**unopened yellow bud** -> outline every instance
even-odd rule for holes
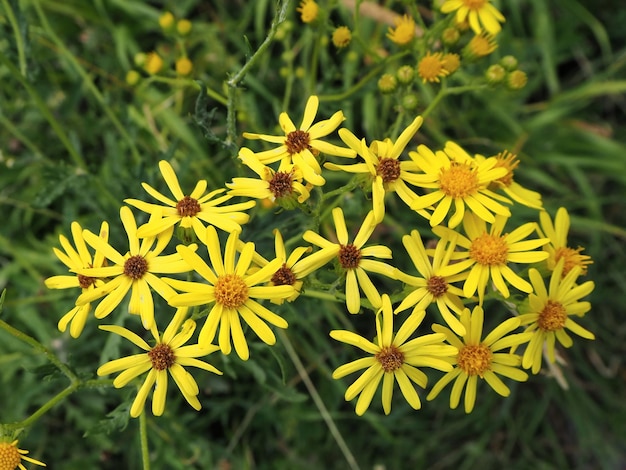
[[[176,27],[177,31],[181,36],[185,36],[190,33],[190,32],[192,28],[192,22],[186,19],[182,19],[180,20],[179,20]]]
[[[156,74],[162,70],[163,66],[163,61],[161,57],[155,52],[151,52],[146,55],[146,59],[144,65],[144,69],[150,74]]]
[[[159,17],[158,21],[161,28],[166,31],[171,30],[174,24],[175,19],[173,14],[171,12],[167,11],[166,11]]]
[[[186,76],[190,74],[193,69],[193,65],[191,61],[186,57],[182,57],[177,60],[175,64],[175,68],[177,73],[182,76]]]

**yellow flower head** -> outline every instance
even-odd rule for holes
[[[423,82],[439,82],[441,77],[449,75],[450,71],[445,67],[445,63],[443,60],[443,56],[440,52],[433,54],[429,52],[419,62],[417,68],[418,74],[422,79]]]
[[[163,60],[157,52],[151,52],[146,55],[145,59],[144,68],[148,73],[154,75],[161,71],[163,67]]]
[[[557,211],[554,223],[546,211],[540,212],[540,233],[549,239],[549,243],[544,246],[544,250],[549,254],[547,261],[547,266],[551,271],[555,270],[560,260],[563,259],[564,263],[562,271],[562,277],[568,275],[570,271],[576,267],[580,267],[582,276],[587,273],[588,265],[592,264],[593,262],[590,256],[581,253],[585,249],[581,247],[573,248],[569,247],[567,241],[570,225],[570,220],[568,212],[564,207],[560,207]]]
[[[158,20],[159,24],[162,29],[167,30],[171,29],[174,24],[175,19],[173,14],[171,12],[167,11],[163,13],[162,13],[159,18]]]
[[[352,36],[350,29],[346,26],[342,26],[337,28],[333,32],[332,37],[332,41],[335,47],[340,48],[345,48],[350,44]]]
[[[249,359],[249,351],[240,320],[243,319],[262,341],[269,345],[275,344],[276,340],[275,335],[265,322],[280,328],[287,328],[288,324],[285,320],[260,304],[254,299],[285,299],[291,297],[295,292],[293,285],[260,285],[268,282],[285,261],[276,258],[260,269],[253,272],[248,272],[256,252],[254,243],[245,243],[238,258],[237,249],[239,242],[239,232],[232,232],[227,240],[223,258],[219,239],[215,229],[209,225],[205,239],[212,268],[194,251],[183,245],[178,245],[177,250],[183,258],[207,283],[203,283],[166,279],[169,284],[183,292],[168,300],[171,306],[192,306],[213,304],[199,335],[199,343],[204,346],[213,343],[219,325],[219,345],[223,354],[231,354],[231,336],[237,355],[244,360]]]
[[[84,268],[99,268],[105,266],[105,258],[103,252],[97,250],[92,258],[83,237],[83,230],[77,222],[72,222],[71,229],[76,249],[73,248],[67,238],[62,235],[59,237],[61,245],[66,252],[53,248],[55,254],[71,271],[76,272]],[[104,285],[105,281],[98,277],[92,277],[79,274],[71,276],[54,276],[45,280],[45,286],[51,289],[82,288],[82,293],[86,293]],[[58,329],[63,333],[67,328],[70,323],[70,335],[74,338],[78,338],[82,332],[91,308],[91,302],[81,305],[77,305],[64,315],[58,323]],[[99,237],[107,243],[109,232],[109,227],[107,222],[102,222]]]
[[[0,470],[14,470],[18,468],[21,470],[27,470],[22,463],[22,460],[40,466],[46,467],[46,464],[25,455],[30,451],[17,448],[18,440],[14,440],[13,442],[0,442]]]
[[[458,354],[451,362],[455,368],[443,376],[433,387],[427,397],[429,401],[435,398],[447,384],[454,380],[450,398],[450,408],[454,409],[458,406],[464,387],[465,389],[464,407],[466,413],[470,413],[473,409],[476,399],[478,378],[483,379],[501,396],[506,397],[510,395],[510,390],[498,376],[499,375],[521,382],[528,380],[528,374],[518,368],[521,363],[521,356],[501,351],[529,341],[529,334],[522,333],[508,335],[520,325],[520,318],[510,318],[499,325],[482,339],[484,312],[480,306],[476,306],[470,314],[470,309],[465,309],[461,316],[460,320],[467,332],[461,339],[454,332],[444,326],[433,325],[433,331],[445,334],[447,341],[458,349]]]
[[[178,33],[182,36],[189,34],[192,28],[192,22],[186,19],[182,19],[177,22],[176,28]]]
[[[185,57],[181,57],[176,61],[175,66],[176,71],[179,75],[186,76],[192,72],[193,68],[193,64],[189,58]]]
[[[477,35],[473,37],[463,50],[464,56],[471,60],[475,60],[488,55],[495,51],[498,45],[493,36],[483,33],[484,34]]]
[[[405,148],[419,129],[423,121],[422,117],[418,115],[401,134],[394,144],[389,138],[382,141],[375,141],[368,147],[364,139],[360,140],[349,130],[344,128],[339,130],[339,136],[347,145],[363,158],[364,162],[357,163],[350,165],[339,165],[327,162],[324,167],[331,170],[339,170],[347,172],[368,175],[371,180],[373,202],[374,220],[376,224],[382,222],[385,214],[385,206],[384,201],[385,195],[391,192],[396,192],[401,199],[409,206],[418,196],[409,188],[405,182],[410,176],[411,170],[415,168],[411,161],[401,161],[400,157]]]
[[[389,31],[387,35],[393,42],[401,46],[409,44],[415,36],[415,21],[407,15],[400,17],[398,17],[394,20],[395,28],[389,28]]]
[[[147,237],[140,240],[137,234],[137,225],[133,214],[129,207],[123,206],[120,211],[120,216],[128,237],[129,251],[123,255],[102,238],[87,230],[82,233],[87,243],[105,256],[111,263],[107,266],[77,269],[78,274],[89,277],[113,278],[101,286],[84,292],[77,298],[76,305],[80,306],[103,297],[93,314],[99,319],[106,317],[119,305],[130,289],[131,293],[129,313],[139,315],[145,328],[150,329],[154,323],[154,306],[151,288],[166,300],[176,292],[154,274],[189,272],[189,265],[177,254],[160,256],[172,238],[173,227],[161,233],[157,236]]]
[[[501,29],[500,23],[505,21],[504,17],[490,2],[490,0],[446,0],[441,7],[442,13],[450,13],[456,10],[456,23],[462,23],[467,20],[472,29],[476,34],[480,34],[484,30],[493,35],[497,34]]]
[[[300,16],[303,23],[311,23],[315,21],[318,17],[319,11],[319,7],[317,3],[313,0],[302,0],[299,6],[296,11],[300,12]]]
[[[519,90],[525,87],[527,83],[528,79],[527,74],[520,70],[514,70],[509,73],[506,78],[507,82],[506,81],[507,87],[511,90]]]
[[[355,410],[357,415],[363,415],[368,408],[382,378],[382,403],[385,414],[389,414],[391,410],[394,382],[397,381],[403,395],[413,409],[421,409],[421,403],[413,383],[425,388],[427,384],[427,375],[416,367],[426,366],[443,371],[450,371],[452,357],[458,352],[455,347],[442,344],[445,335],[436,333],[425,335],[409,340],[424,318],[425,312],[410,316],[394,335],[392,306],[388,294],[382,294],[381,306],[376,315],[377,336],[374,343],[352,332],[344,330],[334,330],[329,334],[333,339],[354,346],[366,352],[368,356],[348,363],[337,368],[333,373],[333,378],[338,379],[362,369],[366,369],[354,383],[346,390],[345,398],[348,402],[359,395]]]
[[[596,336],[572,320],[571,315],[581,316],[591,309],[591,304],[587,302],[581,302],[580,299],[590,294],[595,286],[591,280],[579,285],[574,284],[582,271],[580,266],[571,269],[567,275],[562,275],[565,264],[565,259],[561,259],[553,272],[547,290],[543,279],[536,269],[531,268],[529,272],[530,280],[534,288],[534,293],[529,296],[529,304],[530,312],[519,316],[520,321],[522,326],[527,325],[526,332],[532,332],[532,337],[524,353],[522,364],[524,368],[532,368],[533,373],[539,372],[542,362],[542,352],[546,344],[547,358],[551,363],[555,363],[555,340],[567,348],[572,346],[573,342],[570,336],[566,333],[566,329],[584,338],[593,340]]]
[[[443,151],[434,152],[424,145],[418,146],[417,151],[409,152],[409,156],[424,173],[414,176],[409,182],[427,189],[432,188],[432,192],[420,197],[412,203],[411,208],[415,210],[423,210],[435,206],[430,218],[430,226],[436,226],[441,224],[454,204],[455,212],[448,221],[448,227],[453,228],[460,224],[466,211],[466,206],[472,212],[488,222],[494,222],[494,214],[510,216],[510,210],[499,202],[511,203],[508,199],[501,196],[488,189],[490,183],[506,175],[506,168],[496,167],[497,159],[491,158],[479,163],[467,154],[461,147],[448,143]]]
[[[443,63],[443,68],[451,74],[457,70],[461,64],[459,55],[454,53],[447,53],[442,56],[441,60]]]
[[[353,242],[349,242],[349,237],[343,212],[341,208],[335,207],[332,212],[336,235],[336,242],[328,240],[315,232],[309,230],[302,235],[304,240],[322,248],[300,262],[298,270],[303,277],[334,259],[338,261],[340,268],[346,273],[346,303],[349,312],[355,314],[359,312],[361,304],[359,286],[375,309],[380,307],[380,295],[377,289],[367,274],[368,271],[384,275],[392,279],[395,278],[394,268],[386,263],[367,258],[371,257],[388,259],[392,257],[391,251],[388,247],[379,245],[363,247],[376,227],[373,210],[368,213]]]
[[[169,198],[156,190],[146,183],[142,183],[144,190],[151,196],[161,202],[164,206],[133,199],[127,199],[123,201],[146,213],[158,216],[151,219],[139,228],[138,234],[140,238],[156,236],[177,224],[186,229],[193,229],[198,239],[203,241],[205,233],[205,223],[215,226],[227,232],[241,231],[241,225],[247,223],[249,215],[241,211],[249,209],[255,205],[255,201],[248,201],[225,206],[220,205],[233,197],[229,195],[217,196],[224,192],[225,188],[218,189],[205,194],[207,187],[207,180],[199,180],[194,189],[189,195],[184,195],[175,172],[171,165],[163,159],[159,164],[159,168],[164,180],[174,199]]]
[[[279,115],[279,122],[285,136],[275,136],[243,132],[243,136],[248,139],[258,139],[281,145],[274,149],[256,153],[256,156],[261,163],[268,164],[284,159],[295,165],[301,170],[306,181],[316,186],[321,186],[325,184],[325,180],[321,175],[321,167],[318,160],[320,153],[343,157],[353,158],[356,154],[353,150],[336,146],[320,139],[335,131],[345,118],[342,111],[338,111],[332,115],[330,119],[313,124],[319,107],[319,100],[317,96],[311,96],[307,101],[301,125],[297,129],[285,111]]]
[[[112,325],[100,326],[100,329],[114,333],[127,339],[146,352],[111,361],[99,367],[96,373],[101,376],[123,371],[112,383],[117,389],[126,385],[132,380],[146,372],[148,373],[131,406],[130,413],[131,417],[138,417],[143,411],[147,396],[154,385],[154,392],[152,400],[152,411],[155,416],[161,416],[165,408],[169,372],[187,402],[196,410],[201,410],[201,405],[197,397],[199,393],[198,385],[190,373],[185,370],[184,366],[197,367],[219,375],[223,374],[212,365],[197,359],[216,351],[219,347],[212,345],[201,346],[197,345],[182,346],[192,337],[196,326],[194,321],[190,319],[184,321],[188,308],[179,308],[164,333],[160,335],[154,323],[149,330],[157,344],[151,346],[138,335],[123,327]]]

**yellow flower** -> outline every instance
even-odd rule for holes
[[[495,51],[498,46],[493,36],[483,33],[484,34],[477,35],[473,37],[463,50],[464,55],[469,59],[475,60],[488,55]]]
[[[185,260],[209,284],[166,279],[169,284],[184,293],[175,296],[169,300],[170,305],[179,306],[213,305],[199,334],[199,344],[208,345],[212,343],[219,325],[219,345],[223,354],[231,354],[231,336],[237,355],[244,360],[249,359],[249,351],[240,321],[240,316],[264,343],[274,345],[276,341],[275,335],[265,322],[284,329],[289,325],[284,319],[269,310],[253,299],[278,299],[291,297],[295,292],[294,286],[288,285],[264,286],[258,285],[268,282],[283,263],[283,259],[275,259],[259,270],[248,274],[254,255],[255,249],[254,243],[245,243],[237,260],[238,231],[232,232],[228,238],[223,259],[219,240],[216,230],[209,225],[206,236],[206,243],[212,268],[192,250],[183,245],[178,245],[177,250]]]
[[[156,236],[172,227],[178,223],[181,228],[192,228],[200,241],[205,237],[205,222],[227,232],[241,231],[241,224],[246,224],[250,217],[242,211],[255,206],[255,201],[248,201],[227,206],[219,206],[233,197],[229,195],[216,196],[224,192],[225,188],[218,189],[205,194],[207,187],[207,180],[199,180],[189,196],[184,195],[172,166],[166,160],[160,160],[159,167],[162,175],[174,199],[173,200],[159,192],[146,183],[142,183],[144,190],[153,197],[166,206],[154,204],[134,199],[127,199],[123,201],[151,215],[160,214],[164,217],[151,217],[150,221],[139,228],[138,234],[140,238]]]
[[[407,295],[393,313],[398,313],[414,305],[412,315],[421,314],[431,303],[436,303],[444,320],[453,331],[462,337],[466,330],[451,310],[459,316],[463,312],[464,306],[459,296],[463,296],[463,291],[451,284],[465,279],[468,275],[464,272],[458,274],[443,276],[440,273],[450,262],[456,247],[456,234],[439,239],[431,259],[427,253],[418,231],[414,229],[410,235],[403,236],[402,241],[413,263],[422,277],[411,276],[396,269],[397,279],[416,288]]]
[[[428,52],[419,62],[417,68],[418,74],[422,79],[423,82],[439,82],[441,77],[445,77],[451,73],[445,66],[442,53],[439,52],[432,55],[429,50]]]
[[[317,158],[320,153],[325,153],[330,155],[353,158],[355,154],[354,150],[339,147],[319,139],[327,136],[337,128],[345,118],[342,111],[338,111],[332,115],[330,119],[313,124],[318,109],[319,103],[317,96],[311,96],[307,101],[302,122],[297,129],[285,111],[279,115],[279,122],[286,136],[275,136],[243,132],[243,136],[248,139],[258,139],[282,145],[274,149],[256,153],[257,158],[263,163],[271,163],[284,159],[298,167],[303,173],[304,179],[314,185],[321,186],[325,184],[325,180],[321,175],[321,168]]]
[[[443,64],[443,68],[451,74],[457,70],[458,70],[461,64],[459,55],[454,53],[447,53],[442,56],[441,60]]]
[[[201,410],[201,405],[197,397],[199,393],[198,385],[190,373],[183,366],[196,367],[221,375],[222,373],[212,365],[197,359],[216,351],[219,347],[212,345],[204,346],[194,345],[183,346],[192,336],[196,326],[194,321],[190,319],[184,321],[188,308],[179,308],[164,332],[161,336],[154,323],[149,329],[156,342],[152,347],[138,335],[123,327],[112,325],[100,326],[100,329],[114,333],[127,339],[146,352],[114,360],[100,366],[97,371],[99,377],[122,371],[112,383],[117,388],[121,388],[137,377],[149,371],[131,406],[130,413],[131,417],[138,417],[143,411],[147,396],[154,385],[154,393],[152,399],[152,413],[156,416],[161,416],[165,408],[169,372],[187,402],[196,410]]]
[[[372,185],[374,219],[375,223],[379,223],[383,220],[385,213],[384,197],[387,193],[395,192],[409,207],[418,196],[407,186],[405,181],[410,172],[415,169],[415,165],[410,161],[399,161],[400,156],[423,122],[422,118],[418,116],[413,121],[401,134],[394,144],[389,138],[382,141],[375,141],[368,147],[364,139],[360,140],[350,131],[344,128],[339,130],[339,135],[346,144],[365,160],[351,165],[338,165],[331,163],[326,163],[324,167],[331,170],[342,170],[347,172],[368,175]]]
[[[114,265],[81,269],[77,269],[78,274],[90,277],[115,277],[99,287],[86,291],[77,298],[76,305],[82,305],[104,297],[93,314],[99,319],[106,317],[117,306],[131,289],[131,296],[128,313],[140,315],[145,329],[151,328],[154,322],[154,306],[151,288],[166,300],[177,293],[154,274],[189,272],[189,265],[177,254],[160,256],[172,238],[173,227],[161,233],[156,237],[147,237],[140,241],[137,234],[136,222],[131,210],[124,205],[119,212],[128,237],[129,250],[124,256],[106,241],[87,230],[83,232],[84,240],[114,264]]]
[[[182,19],[177,22],[177,23],[176,27],[177,31],[181,36],[185,36],[190,33],[190,32],[192,28],[192,22],[186,19]]]
[[[590,256],[581,254],[584,248],[580,247],[574,249],[569,247],[567,243],[567,239],[570,226],[570,220],[568,212],[564,207],[560,207],[557,211],[554,223],[547,212],[543,211],[539,213],[540,223],[540,235],[549,238],[549,243],[544,246],[544,249],[549,255],[547,262],[548,269],[554,270],[561,259],[564,259],[564,264],[562,272],[562,276],[566,276],[571,270],[577,266],[581,268],[581,274],[586,276],[588,265],[593,263]]]
[[[145,59],[144,68],[149,74],[157,74],[163,67],[163,59],[155,52],[151,52],[146,55]]]
[[[501,167],[506,169],[507,173],[502,177],[495,180],[490,184],[489,189],[494,190],[501,189],[512,199],[516,202],[535,209],[542,209],[542,198],[540,193],[524,188],[514,180],[514,172],[517,168],[519,164],[517,156],[506,151],[493,156],[497,161],[495,167]],[[465,152],[458,145],[452,142],[447,142],[446,149],[450,152],[454,151],[461,152]],[[477,154],[473,156],[478,163],[482,163],[486,158],[481,155]]]
[[[258,175],[260,179],[238,177],[225,185],[229,188],[228,195],[233,196],[241,196],[262,199],[268,199],[272,202],[276,202],[288,208],[292,206],[295,199],[299,203],[303,203],[309,198],[312,185],[302,185],[303,174],[298,167],[283,159],[277,171],[262,163],[250,149],[244,147],[239,150],[239,159]]]
[[[59,238],[65,253],[56,248],[52,248],[55,254],[71,271],[76,272],[81,269],[93,267],[98,268],[103,266],[105,262],[104,254],[98,250],[94,254],[93,259],[85,243],[83,236],[83,230],[77,222],[72,222],[71,231],[76,249],[73,248],[67,238],[61,234]],[[105,281],[97,277],[91,277],[80,274],[70,276],[64,275],[54,276],[45,280],[45,286],[51,289],[81,288],[83,294],[103,285]],[[91,303],[87,302],[81,305],[77,305],[64,315],[58,323],[58,329],[64,333],[67,327],[70,323],[70,335],[74,338],[78,338],[83,330],[89,313],[91,309]],[[105,243],[108,239],[109,227],[107,222],[102,222],[99,235]]]
[[[546,259],[548,255],[545,251],[531,251],[548,243],[548,238],[532,239],[526,239],[529,235],[537,230],[537,224],[533,222],[524,224],[515,229],[511,232],[502,234],[508,217],[496,216],[494,222],[488,231],[484,220],[473,214],[467,214],[463,221],[463,227],[467,236],[458,235],[457,244],[468,251],[455,255],[456,260],[463,256],[457,263],[448,265],[440,271],[440,275],[445,276],[454,275],[470,268],[469,273],[463,287],[463,293],[464,297],[471,297],[477,290],[481,306],[483,301],[485,289],[490,279],[495,287],[504,298],[509,298],[510,294],[507,282],[521,291],[527,293],[532,292],[532,286],[511,269],[508,263],[537,263]],[[453,231],[445,227],[434,227],[433,232],[442,238],[446,234],[452,236]]]
[[[373,211],[369,211],[353,242],[349,243],[349,237],[342,208],[336,207],[332,212],[337,242],[333,242],[310,230],[303,234],[303,239],[321,248],[320,250],[302,260],[299,264],[299,274],[305,276],[327,263],[334,258],[338,259],[340,267],[346,274],[346,303],[349,312],[355,314],[359,312],[361,303],[359,288],[363,291],[367,298],[374,308],[380,308],[381,297],[377,289],[368,276],[366,272],[373,272],[395,279],[394,268],[386,263],[366,258],[371,257],[389,259],[393,256],[389,247],[379,245],[363,247],[373,232],[376,226]]]
[[[415,21],[407,15],[401,17],[399,16],[394,19],[395,28],[389,28],[387,36],[390,40],[399,45],[405,45],[411,42],[415,36]]]
[[[185,57],[181,57],[176,61],[175,66],[176,72],[180,75],[184,76],[188,75],[192,72],[193,68],[193,64],[189,58]]]
[[[424,313],[410,316],[403,324],[395,335],[393,329],[393,314],[392,307],[388,294],[383,294],[380,308],[376,315],[377,338],[375,343],[352,332],[344,330],[332,330],[329,335],[335,340],[355,346],[371,355],[340,366],[333,373],[333,378],[338,379],[362,369],[366,369],[354,383],[346,390],[345,398],[348,402],[360,394],[356,406],[356,414],[360,416],[367,410],[382,378],[382,403],[385,414],[390,414],[394,382],[397,381],[403,395],[413,409],[420,409],[421,403],[413,382],[423,388],[427,386],[427,376],[417,366],[434,368],[443,371],[451,371],[450,359],[457,351],[455,347],[441,344],[446,335],[436,333],[426,335],[407,341],[424,319]]]
[[[497,34],[501,29],[500,23],[505,21],[504,17],[490,2],[490,0],[446,0],[441,7],[442,13],[450,13],[456,10],[456,23],[462,23],[467,19],[472,29],[476,34],[480,34],[484,30],[493,35]]]
[[[174,24],[175,19],[173,14],[168,11],[164,11],[160,16],[158,20],[159,24],[162,29],[167,30],[171,29]]]
[[[493,330],[482,340],[484,312],[480,306],[475,306],[471,315],[469,309],[465,309],[461,317],[461,322],[467,331],[466,335],[462,338],[457,337],[450,329],[439,325],[433,325],[433,331],[445,334],[447,341],[458,349],[458,353],[451,363],[455,368],[443,376],[433,387],[427,397],[429,401],[435,398],[447,384],[454,380],[450,398],[450,408],[455,409],[459,404],[462,392],[465,386],[465,394],[464,405],[466,413],[470,413],[475,405],[478,378],[483,379],[501,396],[506,397],[510,395],[510,390],[496,374],[521,382],[528,380],[528,374],[518,368],[521,363],[521,359],[519,355],[509,353],[497,352],[528,341],[529,335],[525,333],[506,335],[518,327],[520,323],[519,318],[510,318],[502,323]]]
[[[319,7],[317,3],[313,0],[302,0],[299,6],[296,11],[300,12],[302,23],[310,23],[314,22],[317,18],[319,13]]]
[[[525,87],[527,83],[528,79],[527,74],[520,70],[514,70],[509,72],[506,78],[506,82],[507,86],[510,90],[519,90]]]
[[[0,470],[14,470],[18,468],[21,470],[26,470],[26,467],[20,462],[23,460],[30,463],[41,466],[46,467],[46,464],[42,462],[26,456],[29,451],[17,448],[18,441],[17,439],[12,442],[0,442]]]
[[[345,48],[350,44],[352,36],[350,29],[346,26],[340,26],[333,31],[332,37],[332,41],[336,48]]]
[[[419,145],[417,151],[409,152],[411,158],[424,173],[414,176],[408,180],[412,184],[426,188],[435,189],[430,193],[420,197],[412,203],[411,208],[418,211],[436,205],[430,217],[430,226],[440,225],[448,214],[453,203],[455,208],[455,214],[448,220],[448,227],[453,228],[460,224],[466,211],[465,206],[472,212],[488,222],[493,223],[495,214],[506,216],[510,216],[509,209],[496,201],[510,202],[509,200],[489,190],[488,186],[494,181],[506,175],[506,168],[496,167],[497,159],[491,158],[479,163],[474,160],[464,151],[450,151],[454,148],[447,145],[444,151],[434,152],[424,145]]]
[[[579,300],[592,292],[595,286],[592,280],[579,285],[574,285],[582,270],[580,266],[573,267],[566,276],[562,276],[565,260],[561,259],[553,272],[547,290],[543,279],[537,270],[533,268],[529,270],[529,276],[534,289],[534,294],[529,294],[529,304],[530,312],[519,316],[520,321],[522,326],[527,325],[526,332],[532,332],[532,337],[523,355],[522,366],[527,369],[532,367],[532,372],[536,374],[540,370],[542,361],[542,352],[545,344],[547,351],[547,357],[550,362],[555,363],[555,340],[568,349],[574,343],[565,330],[569,330],[581,337],[592,340],[596,338],[593,334],[573,321],[571,315],[583,315],[592,308],[590,302],[580,302]]]

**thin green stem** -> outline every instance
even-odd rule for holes
[[[26,64],[24,43],[15,14],[8,1],[6,0],[2,0],[2,4],[6,13],[9,23],[10,23],[14,33],[15,41],[18,54],[19,68],[21,74],[24,78],[26,75]]]
[[[150,470],[150,463],[148,441],[147,428],[146,424],[147,420],[145,412],[142,412],[139,416],[140,437],[141,447],[142,462],[143,466],[143,470]]]
[[[447,88],[442,87],[438,93],[425,110],[421,114],[424,119],[433,111],[445,96],[449,95],[465,93],[465,92],[478,90],[485,89],[488,85],[484,85],[470,85]]]
[[[347,445],[329,412],[311,380],[305,368],[297,354],[287,335],[283,330],[279,330],[278,334],[289,356],[320,413],[343,455],[350,469],[355,470],[359,470],[359,466],[354,456]]]

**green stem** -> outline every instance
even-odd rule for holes
[[[24,45],[23,38],[20,32],[19,26],[13,10],[7,0],[2,0],[2,4],[3,6],[10,24],[13,30],[15,38],[16,46],[18,53],[19,68],[22,76],[25,77],[26,75],[26,67],[25,50]]]
[[[139,416],[140,435],[141,449],[142,460],[143,466],[143,470],[150,470],[150,463],[149,454],[148,439],[146,422],[147,420],[145,412],[142,412]]]
[[[464,86],[461,86],[449,88],[441,88],[438,93],[425,110],[421,114],[424,119],[431,113],[445,96],[464,93],[470,91],[474,91],[484,89],[488,86],[486,85],[468,85]]]
[[[337,427],[323,401],[316,389],[288,337],[283,330],[279,330],[278,334],[290,358],[297,370],[301,378],[314,402],[332,435],[340,449],[350,469],[355,470],[359,470],[359,466]]]

